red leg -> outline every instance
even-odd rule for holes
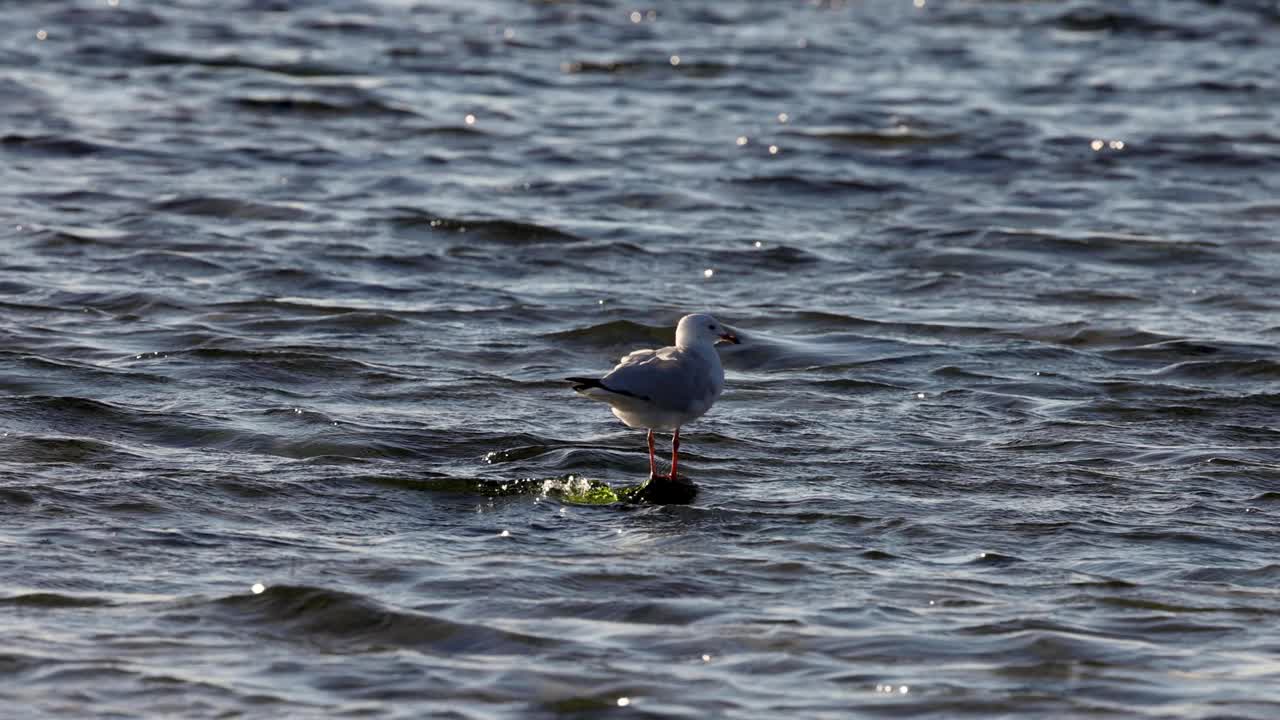
[[[655,447],[653,431],[649,429],[648,436],[649,462],[650,462],[650,473],[651,479],[656,477]]]
[[[670,479],[673,480],[677,480],[677,473],[679,442],[679,430],[678,426],[674,432],[672,444],[672,455]]]

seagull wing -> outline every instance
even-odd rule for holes
[[[647,402],[655,408],[670,412],[682,413],[704,403],[715,394],[710,368],[701,367],[700,357],[679,351],[673,346],[657,350],[638,350],[624,357],[621,363],[601,379],[601,384],[612,390]]]

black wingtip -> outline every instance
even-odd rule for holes
[[[588,378],[564,378],[568,382],[575,383],[572,387],[573,391],[582,392],[591,389],[598,388],[615,395],[621,395],[649,402],[651,400],[646,396],[640,395],[628,391],[611,388],[605,385],[600,379]]]

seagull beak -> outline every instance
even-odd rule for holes
[[[727,331],[719,336],[720,341],[731,344],[741,344],[741,342],[735,333]]]

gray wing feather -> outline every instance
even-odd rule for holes
[[[641,350],[628,354],[616,368],[600,380],[606,387],[618,389],[647,400],[657,407],[668,411],[685,412],[712,391],[705,372],[689,372],[688,364],[697,360],[670,347],[657,350]]]

